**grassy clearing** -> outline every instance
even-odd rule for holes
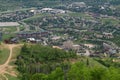
[[[108,18],[103,18],[101,19],[102,23],[108,23],[114,25],[118,25],[120,22],[118,19]]]
[[[9,39],[11,37],[15,36],[15,34],[10,33],[8,34],[3,34],[2,40]]]
[[[89,58],[91,65],[91,66],[95,65],[93,66],[98,67],[107,68],[105,66],[91,58]]]
[[[114,38],[110,39],[109,40],[116,44],[116,45],[120,47],[120,36],[114,36]]]
[[[29,18],[23,20],[21,20],[25,22],[26,21],[33,20],[39,18],[45,17],[46,16],[50,16],[52,14],[44,13],[40,13],[42,14],[38,14]]]
[[[16,59],[16,58],[20,53],[21,49],[20,45],[19,47],[15,47],[13,50],[13,54],[11,59]]]
[[[68,13],[69,16],[75,17],[79,17],[87,19],[93,19],[92,16],[88,15],[84,13],[83,13],[71,12],[73,13]]]
[[[0,47],[0,64],[4,64],[8,58],[9,56],[9,50],[5,48],[2,47],[2,44]]]
[[[84,13],[71,12],[73,13],[61,14],[56,14],[56,16],[65,16],[78,17],[84,18],[90,20],[88,19],[93,19],[93,17]],[[23,20],[24,21],[34,20],[35,19],[45,17],[49,17],[54,15],[47,13],[40,13],[42,14],[38,14],[34,16]]]
[[[9,39],[11,37],[15,36],[15,34],[13,32],[17,31],[17,28],[15,27],[0,27],[0,32],[1,30],[4,34],[3,35],[2,40]]]
[[[26,28],[22,25],[19,26],[20,30],[21,31],[22,31]]]
[[[10,32],[14,32],[18,29],[17,28],[13,26],[14,27],[5,27],[8,29],[6,31]]]
[[[6,74],[6,75],[8,79],[9,80],[21,80],[19,78],[11,76]]]
[[[14,32],[18,29],[14,26],[8,26],[6,27],[0,27],[1,30],[5,32]]]
[[[80,56],[79,61],[84,61],[82,62],[87,63],[87,59],[89,62],[89,66],[92,67],[94,66],[97,67],[107,68],[105,66],[100,63],[96,61],[92,58],[88,57],[81,57]],[[77,62],[78,62],[78,61],[77,60]]]
[[[11,57],[11,62],[8,64],[12,65],[16,65],[14,64],[15,62],[17,57],[20,53],[21,47],[15,47],[13,50],[12,59]]]

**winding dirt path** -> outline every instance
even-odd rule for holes
[[[12,71],[12,69],[15,67],[10,65],[9,64],[12,57],[13,52],[13,48],[20,46],[22,45],[20,44],[11,44],[7,45],[9,44],[4,44],[5,47],[9,49],[10,53],[8,58],[4,64],[0,65],[0,75],[1,75],[5,78],[7,79],[5,80],[9,80],[8,79],[4,74],[11,74],[9,75],[17,77],[16,73]],[[11,70],[11,71],[12,72],[8,72],[8,70]]]
[[[12,51],[13,53],[12,49],[16,46],[14,45],[4,45],[9,48],[10,52],[9,56],[6,62],[2,65],[0,65],[0,74],[2,74],[6,69],[7,68],[9,63],[12,56]]]

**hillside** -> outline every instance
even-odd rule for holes
[[[52,49],[52,48],[39,45],[24,45],[21,50],[21,52],[17,59],[16,65],[17,63],[18,67],[18,71],[20,71],[21,75],[21,80],[108,80],[118,80],[120,79],[119,75],[120,77],[119,67],[119,63],[115,65],[112,65],[114,63],[109,63],[108,61],[104,61],[99,63],[92,58],[82,57],[78,57],[74,54],[76,53],[69,52],[65,52],[61,50],[57,49]],[[103,66],[102,63],[109,64],[110,64],[110,66]]]
[[[25,8],[38,7],[51,7],[64,6],[64,4],[67,4],[73,2],[85,2],[87,4],[93,5],[98,4],[102,4],[106,2],[110,2],[111,4],[118,5],[120,4],[120,0],[44,0],[46,1],[42,0],[27,0],[29,1],[23,0],[0,0],[0,11],[1,11],[16,10]]]
[[[106,58],[102,59],[98,58],[93,58],[76,56],[74,52],[66,52],[62,50],[56,49],[54,49],[50,47],[39,45],[34,45],[26,44],[21,48],[19,44],[17,45],[8,45],[2,44],[2,46],[5,45],[7,49],[11,49],[10,50],[11,57],[10,55],[9,57],[3,65],[0,65],[0,69],[2,69],[3,73],[0,72],[0,79],[5,80],[82,80],[80,79],[89,80],[119,80],[120,78],[120,70],[119,72],[120,67],[120,63],[118,62],[114,62],[113,63],[112,58]],[[16,71],[16,67],[12,67],[15,66],[14,62],[18,65],[17,69],[20,73],[19,74],[17,78],[16,76],[16,72],[18,75],[18,72]],[[18,60],[15,62],[16,58]],[[0,53],[1,55],[1,51]],[[6,52],[5,54],[7,54]],[[6,67],[3,67],[4,66]]]
[[[120,80],[120,0],[0,0],[0,80]]]

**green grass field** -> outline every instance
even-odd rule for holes
[[[108,23],[114,25],[118,25],[120,22],[118,19],[108,18],[102,18],[101,21],[103,23]]]
[[[6,75],[8,79],[9,80],[21,80],[19,78],[11,76],[6,74]]]
[[[16,58],[20,53],[21,47],[16,47],[13,49],[13,53],[11,58],[11,62],[8,64],[12,65],[16,65],[14,64],[16,59]]]
[[[14,32],[18,29],[14,26],[8,26],[6,27],[0,27],[1,30],[5,32]]]
[[[38,14],[26,19],[21,20],[23,21],[27,21],[37,19],[47,16],[51,16],[51,14],[45,13],[40,13],[42,14]]]
[[[22,31],[26,28],[22,25],[19,26],[20,31]]]
[[[69,16],[75,17],[79,17],[84,18],[90,20],[88,19],[93,19],[92,16],[88,15],[84,13],[83,13],[71,12],[73,13],[68,13]]]
[[[0,64],[4,64],[8,58],[9,56],[9,50],[5,48],[4,48],[0,50]]]
[[[9,39],[11,37],[15,36],[15,34],[8,34],[10,35],[6,34],[3,34],[2,40]]]

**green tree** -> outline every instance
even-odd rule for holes
[[[48,76],[44,74],[40,73],[36,73],[38,74],[35,74],[32,76],[30,80],[48,80]]]
[[[60,67],[56,68],[56,70],[51,72],[51,74],[49,74],[49,80],[64,80],[64,73]]]

